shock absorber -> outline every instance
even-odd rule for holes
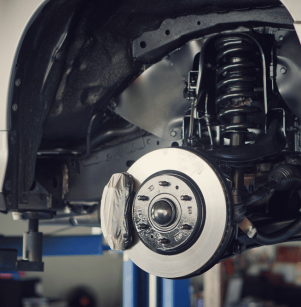
[[[217,73],[216,100],[217,118],[220,122],[222,126],[221,135],[221,140],[229,139],[228,145],[239,147],[244,146],[246,141],[250,141],[254,140],[254,134],[247,129],[256,128],[262,123],[258,122],[259,115],[265,112],[263,104],[264,99],[263,66],[261,52],[257,43],[252,37],[241,34],[228,36],[220,36],[215,42],[215,48],[217,52]],[[244,168],[236,168],[234,173],[233,188],[233,198],[235,206],[240,204],[244,193]]]
[[[217,63],[218,67],[217,72],[216,101],[217,117],[223,126],[221,134],[222,138],[230,139],[230,146],[242,146],[247,141],[254,139],[254,134],[248,131],[251,128],[257,128],[260,123],[256,122],[258,115],[263,113],[263,102],[264,98],[263,91],[263,87],[262,60],[259,48],[253,38],[245,35],[236,35],[234,36],[222,36],[217,39],[215,43],[215,47],[217,51]]]

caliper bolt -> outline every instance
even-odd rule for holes
[[[169,186],[169,182],[165,181],[160,181],[159,184],[159,186]]]
[[[245,251],[246,249],[246,245],[245,245],[242,243],[238,241],[236,241],[233,247],[233,254],[239,254]]]
[[[177,132],[173,130],[173,132],[172,130],[170,134],[172,137],[176,137],[177,133]]]
[[[139,195],[138,198],[138,200],[147,201],[149,198],[148,197],[143,195]]]
[[[159,243],[166,244],[170,242],[171,241],[167,240],[169,239],[163,238],[159,240],[161,242]]]
[[[186,195],[183,195],[179,198],[182,200],[186,201],[190,201],[192,198],[190,196]]]
[[[287,68],[283,67],[281,67],[280,71],[282,75],[286,74],[287,70]]]
[[[139,224],[140,229],[143,229],[144,230],[148,228],[148,225],[143,223],[141,224]]]
[[[181,229],[185,230],[189,230],[193,227],[189,226],[191,225],[186,224],[182,225]]]

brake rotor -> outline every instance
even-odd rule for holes
[[[205,272],[216,264],[228,246],[233,232],[232,224],[233,216],[230,193],[227,182],[218,167],[205,156],[201,154],[178,148],[169,148],[154,151],[142,157],[133,164],[127,172],[134,177],[136,195],[132,207],[132,216],[134,228],[134,240],[132,246],[125,251],[129,257],[137,266],[151,274],[162,277],[171,278],[182,278]]]

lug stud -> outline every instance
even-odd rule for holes
[[[143,195],[139,195],[138,198],[138,200],[147,201],[149,198],[148,197]]]
[[[186,224],[182,225],[181,229],[185,230],[189,230],[193,227],[189,226],[191,225]]]
[[[161,242],[159,243],[166,244],[170,242],[171,241],[167,240],[169,239],[163,238],[159,240]]]
[[[141,224],[139,224],[140,229],[143,229],[144,230],[148,228],[148,225],[143,223]]]
[[[190,201],[192,198],[190,196],[186,195],[183,195],[179,198],[182,200],[186,201]]]
[[[169,182],[165,181],[160,181],[159,184],[159,186],[169,186]]]

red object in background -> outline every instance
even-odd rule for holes
[[[0,273],[0,279],[10,279],[14,276],[13,275],[12,273]]]
[[[277,256],[276,260],[277,262],[286,263],[292,263],[297,264],[295,263],[301,262],[301,248],[299,247],[292,247],[280,246],[278,247],[277,248]]]
[[[91,302],[89,297],[85,296],[84,296],[82,297],[81,297],[79,302],[81,306],[85,307],[88,306],[89,306],[90,302]]]
[[[229,276],[233,274],[234,272],[234,268],[233,261],[232,259],[228,259],[223,262],[226,272],[227,275]]]

